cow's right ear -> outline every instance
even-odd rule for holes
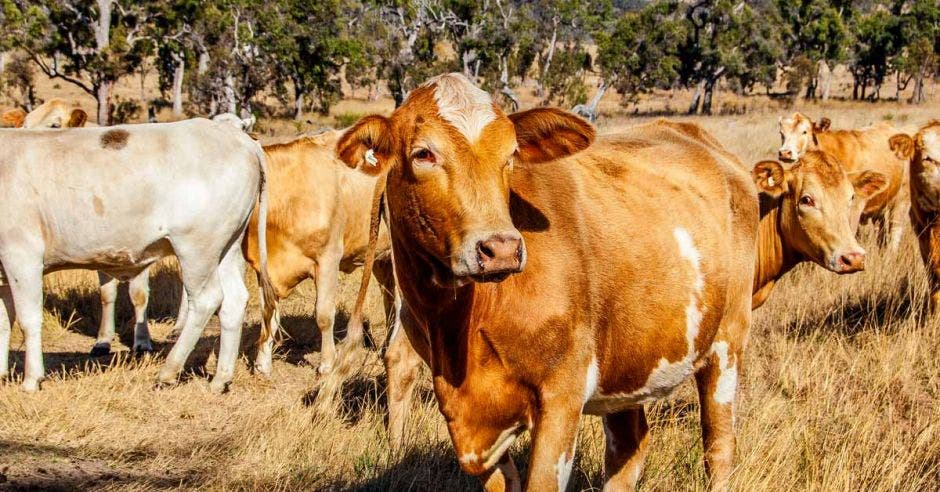
[[[4,126],[18,128],[22,127],[24,121],[28,113],[21,108],[16,108],[4,112],[1,118]]]
[[[767,160],[756,164],[752,171],[752,177],[759,191],[775,198],[786,192],[786,173],[783,167],[779,162]]]
[[[72,110],[67,126],[67,127],[72,128],[83,127],[87,120],[87,113],[81,109],[77,108]]]
[[[361,119],[341,136],[336,145],[337,156],[348,166],[369,175],[377,175],[388,168],[392,150],[389,120],[385,117],[377,115],[371,115]]]
[[[915,140],[906,134],[896,134],[889,138],[889,147],[899,159],[906,160],[910,160],[913,156],[915,148]]]
[[[814,132],[818,132],[819,133],[824,132],[829,130],[831,126],[831,119],[824,117],[817,122],[813,123],[813,128]]]

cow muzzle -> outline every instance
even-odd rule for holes
[[[833,254],[830,260],[830,270],[840,274],[845,274],[858,272],[865,270],[865,258],[866,254],[864,250],[860,249],[853,249]]]
[[[789,163],[794,161],[796,158],[793,151],[785,148],[778,149],[778,157],[781,161]]]
[[[453,270],[456,277],[467,277],[477,282],[500,282],[512,274],[520,272],[524,269],[526,253],[524,243],[520,234],[514,230],[475,235],[466,239],[460,249],[460,253],[454,258]]]

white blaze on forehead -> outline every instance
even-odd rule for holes
[[[717,341],[712,345],[712,349],[718,359],[718,366],[720,373],[715,388],[713,397],[716,403],[723,404],[733,403],[735,395],[738,376],[736,362],[729,361],[728,344],[726,341]]]
[[[426,85],[435,87],[434,95],[440,116],[451,124],[472,143],[476,141],[486,126],[497,118],[490,95],[476,86],[463,75],[454,73],[441,75],[429,80]]]

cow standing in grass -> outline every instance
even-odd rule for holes
[[[0,319],[0,377],[7,374],[11,322],[16,319],[24,331],[26,352],[24,390],[36,391],[44,375],[41,340],[42,316],[42,274],[68,268],[96,269],[118,279],[132,279],[159,259],[174,254],[179,260],[184,289],[187,294],[186,319],[179,337],[158,377],[159,383],[174,383],[209,319],[218,308],[222,330],[217,369],[210,388],[222,392],[233,377],[248,294],[243,279],[245,262],[239,247],[255,203],[259,201],[259,237],[263,238],[268,197],[264,178],[265,156],[259,145],[242,132],[228,126],[201,119],[169,124],[122,126],[95,129],[55,130],[0,130],[0,141],[7,150],[0,158],[0,205],[6,213],[0,221],[0,264],[2,268]],[[273,306],[273,290],[262,265],[265,306]],[[258,244],[263,266],[266,262],[266,243]]]
[[[607,440],[606,485],[615,489],[632,489],[641,475],[649,438],[643,405],[664,397],[694,375],[699,386],[706,465],[715,488],[728,484],[734,449],[733,415],[738,370],[750,321],[758,216],[757,192],[749,176],[725,156],[670,127],[652,125],[629,136],[602,136],[589,151],[595,130],[578,117],[549,108],[504,115],[484,93],[458,74],[440,76],[417,88],[390,117],[371,116],[361,120],[338,141],[338,154],[347,163],[369,173],[388,172],[387,197],[396,276],[405,300],[408,337],[431,368],[435,392],[463,470],[480,477],[487,490],[512,490],[520,486],[519,474],[506,450],[526,428],[534,432],[527,484],[529,490],[564,490],[572,468],[579,417],[583,412],[603,415]]]
[[[889,148],[888,139],[899,131],[887,123],[879,123],[866,128],[851,130],[830,130],[830,119],[824,118],[817,123],[799,112],[789,117],[780,119],[779,125],[782,144],[778,152],[779,159],[785,162],[797,162],[807,151],[818,150],[830,154],[842,165],[847,172],[876,171],[885,176],[888,182],[884,189],[867,200],[861,213],[863,221],[871,219],[880,223],[884,239],[891,249],[898,250],[910,204],[908,189],[908,171],[906,161],[897,157]]]
[[[931,309],[935,314],[940,306],[940,121],[933,121],[919,130],[913,137],[905,134],[898,134],[891,137],[889,141],[891,147],[898,157],[908,161],[910,168],[911,223],[918,242],[921,255],[926,268],[929,281],[930,303]]]

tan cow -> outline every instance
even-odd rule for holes
[[[925,264],[930,282],[931,309],[936,313],[940,304],[940,121],[933,121],[922,128],[912,137],[905,134],[898,134],[891,137],[890,145],[899,158],[908,160],[910,168],[911,221],[914,232],[917,237],[922,258]]]
[[[805,115],[798,112],[787,118],[781,118],[779,122],[782,144],[777,155],[783,162],[795,162],[809,150],[819,150],[832,154],[850,172],[869,170],[877,171],[888,178],[888,185],[884,190],[868,200],[862,213],[862,219],[873,219],[881,223],[885,238],[891,249],[895,250],[899,247],[909,204],[907,185],[908,175],[906,162],[896,157],[887,144],[889,138],[899,131],[883,122],[858,130],[830,130],[830,121],[825,117],[817,123]]]
[[[694,375],[699,386],[706,465],[716,488],[727,485],[734,450],[733,411],[738,369],[751,316],[751,296],[759,214],[755,187],[747,173],[720,153],[666,124],[643,125],[624,134],[594,139],[594,130],[580,118],[555,109],[539,109],[504,115],[488,96],[459,74],[435,78],[415,90],[390,117],[372,116],[360,120],[337,144],[338,155],[348,164],[368,173],[388,171],[387,201],[396,275],[408,309],[407,335],[432,370],[435,392],[463,470],[480,477],[487,490],[514,490],[520,486],[518,473],[506,450],[525,428],[534,431],[526,488],[539,491],[565,489],[572,468],[580,413],[603,414],[607,439],[606,485],[613,489],[633,489],[641,474],[648,441],[644,404],[664,397]]]
[[[376,179],[349,169],[335,157],[334,149],[341,132],[329,131],[316,136],[301,138],[285,144],[264,146],[268,165],[267,176],[271,192],[267,226],[268,268],[278,300],[285,299],[302,280],[309,278],[316,282],[316,321],[322,337],[320,372],[325,373],[331,369],[336,353],[333,337],[336,299],[339,271],[349,273],[363,263],[368,243],[371,199]],[[387,232],[383,227],[376,254],[382,261],[376,271],[376,276],[389,295],[394,290],[387,256],[389,245]],[[254,214],[243,247],[247,261],[259,272],[260,266],[255,229],[257,218]],[[264,375],[270,375],[273,341],[270,337],[260,345],[254,369]],[[264,319],[268,332],[275,331],[276,318]]]
[[[87,113],[79,108],[75,108],[65,100],[60,98],[54,98],[45,102],[27,114],[23,109],[19,108],[6,111],[0,118],[5,126],[19,128],[63,128],[84,127],[87,121]]]

